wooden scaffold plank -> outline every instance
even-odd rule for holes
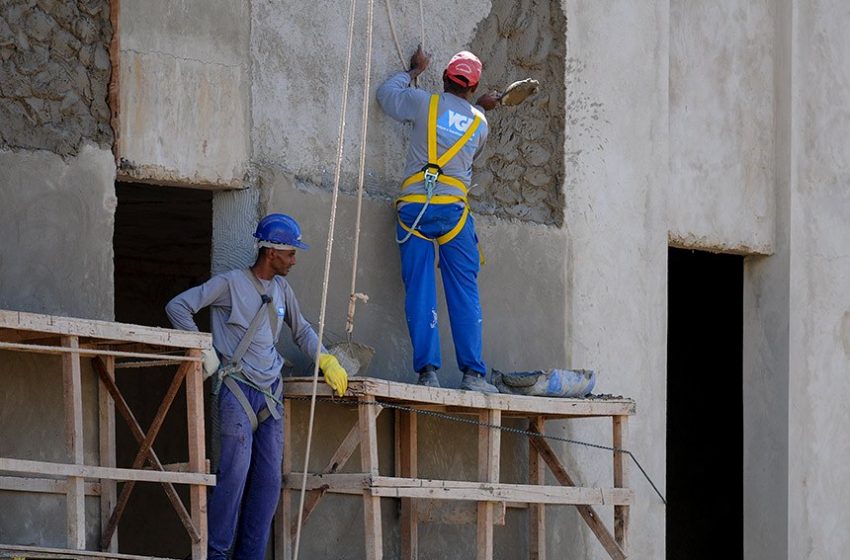
[[[417,414],[414,412],[396,411],[397,466],[396,475],[403,477],[414,478],[418,476],[418,431]],[[401,498],[401,560],[416,560],[418,556],[418,515],[415,501],[409,498]]]
[[[79,339],[75,336],[62,336],[62,346],[72,351],[62,355],[66,441],[66,448],[70,462],[76,465],[84,465],[83,428],[81,362],[80,354],[74,351],[79,348]],[[85,496],[84,479],[79,476],[68,477],[66,485],[67,507],[67,545],[69,549],[85,550]]]
[[[116,437],[115,430],[115,405],[107,387],[102,383],[98,383],[98,390],[99,454],[101,466],[112,468],[117,467]],[[105,534],[108,524],[110,515],[117,503],[117,481],[104,480],[102,484],[102,490],[100,498],[101,534]],[[115,357],[108,356],[92,361],[96,371],[100,365],[103,371],[98,371],[100,376],[106,376],[114,385],[115,381]],[[108,542],[102,542],[102,550],[110,552],[118,552],[118,531],[116,530]]]
[[[380,409],[378,405],[374,403],[374,397],[367,395],[360,398],[360,403],[358,407],[358,421],[360,432],[361,469],[373,476],[378,476],[379,472],[377,440],[377,429],[376,420]],[[380,503],[380,497],[372,494],[368,489],[363,491],[366,556],[366,560],[382,560],[383,556],[382,535],[382,525]]]
[[[629,505],[620,505],[614,507],[614,535],[617,542],[623,551],[627,553],[628,545]],[[625,453],[614,451],[613,456],[613,470],[614,486],[618,488],[624,488],[628,486],[628,457]],[[618,449],[625,449],[625,444],[628,434],[628,416],[613,416],[613,448]]]
[[[203,397],[203,370],[200,362],[193,362],[189,365],[186,380],[188,450],[189,468],[195,472],[206,472],[206,463],[205,432]],[[192,485],[189,490],[191,515],[193,522],[199,533],[199,538],[192,542],[192,560],[199,560],[206,558],[208,541],[207,520],[207,490],[201,485]],[[195,348],[188,350],[187,355],[192,358],[201,358],[201,351]]]
[[[545,504],[531,504],[529,508],[529,560],[546,560],[546,555]],[[529,484],[536,485],[545,485],[545,464],[533,444],[529,441]],[[545,423],[545,418],[541,416],[536,418],[534,422],[542,434]]]
[[[483,425],[479,426],[478,447],[478,468],[479,480],[483,482],[498,483],[500,474],[500,463],[501,431],[493,426],[501,426],[501,411],[489,409],[480,413],[480,420]],[[493,556],[494,521],[494,504],[490,502],[478,503],[477,546],[477,560],[492,560]]]

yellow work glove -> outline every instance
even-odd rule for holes
[[[337,392],[338,396],[342,397],[346,391],[348,386],[348,375],[344,368],[339,363],[336,357],[330,354],[321,353],[319,360],[319,365],[324,375],[325,382],[335,391]]]

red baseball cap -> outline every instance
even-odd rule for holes
[[[473,53],[466,51],[462,51],[455,54],[450,60],[447,66],[446,71],[448,78],[460,85],[467,87],[477,85],[481,75],[482,67],[482,63]]]

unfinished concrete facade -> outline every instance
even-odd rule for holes
[[[565,366],[596,368],[600,390],[635,397],[639,410],[631,429],[631,448],[663,490],[665,473],[667,249],[671,246],[744,254],[744,557],[755,560],[837,558],[850,546],[847,473],[850,414],[842,404],[850,394],[850,260],[846,247],[850,232],[850,148],[844,138],[850,113],[848,9],[842,0],[733,0],[717,5],[694,1],[630,2],[476,0],[460,4],[423,0],[426,45],[434,64],[419,86],[436,89],[441,67],[454,51],[471,47],[485,58],[485,86],[495,87],[528,75],[544,80],[544,90],[529,107],[499,110],[491,120],[494,135],[476,174],[473,207],[487,263],[481,273],[486,359],[491,368],[524,369]],[[338,2],[167,1],[119,3],[112,66],[115,137],[105,107],[111,27],[107,0],[71,3],[16,0],[0,11],[0,308],[104,319],[114,318],[112,247],[116,179],[217,189],[213,197],[212,270],[244,265],[253,258],[250,234],[258,217],[269,211],[286,211],[298,219],[311,246],[290,278],[308,318],[317,319],[328,227],[349,14]],[[358,288],[372,298],[358,309],[355,337],[378,350],[369,375],[412,381],[391,201],[400,179],[407,130],[386,117],[371,100]],[[351,271],[365,32],[356,33],[327,325],[332,337],[343,332]],[[44,417],[20,417],[11,403],[54,397],[38,394],[43,366],[2,356],[0,372],[6,382],[0,417],[0,455],[51,457],[14,427],[26,422],[43,442],[61,442]],[[363,550],[359,503],[340,499],[322,505],[304,530],[305,557],[360,558]],[[63,520],[44,518],[60,499],[49,497],[33,508],[13,493],[0,491],[0,508],[34,513],[0,520],[2,541],[62,544]],[[632,558],[664,558],[665,509],[648,485],[633,475],[638,504],[632,508]],[[422,426],[422,476],[474,474],[476,455],[435,423]],[[605,556],[571,508],[549,513],[549,554],[591,559]],[[419,532],[422,557],[473,557],[474,526],[428,526]],[[401,65],[384,4],[375,4],[372,91]],[[418,2],[389,3],[404,57],[422,40]],[[570,466],[589,485],[609,479],[611,464],[592,450],[569,448]],[[528,546],[519,511],[497,533],[499,558],[521,558]],[[315,461],[322,462],[342,437],[332,409],[321,411]],[[557,435],[608,443],[610,433],[580,424],[562,428]],[[396,557],[398,529],[390,502],[385,504],[385,557]],[[523,481],[525,462],[502,465],[505,480]],[[458,386],[461,374],[449,366],[440,373],[444,386]],[[359,3],[354,24],[366,30],[365,2]],[[387,439],[380,448],[384,465],[392,460]],[[443,355],[453,355],[445,326]],[[307,360],[281,345],[302,366]]]

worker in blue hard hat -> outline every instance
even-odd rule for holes
[[[397,215],[396,238],[400,249],[402,275],[405,287],[405,312],[413,350],[413,364],[420,385],[440,387],[436,372],[441,366],[437,311],[435,269],[435,244],[439,252],[441,272],[458,367],[464,373],[460,389],[496,393],[499,389],[486,381],[486,366],[482,357],[482,317],[477,280],[480,264],[477,237],[467,198],[472,176],[472,163],[481,153],[488,134],[488,126],[484,111],[495,108],[500,101],[496,94],[480,95],[474,106],[471,101],[481,78],[482,62],[473,54],[463,50],[453,56],[443,72],[443,92],[431,94],[409,84],[429,66],[430,58],[420,47],[412,56],[409,70],[396,73],[384,82],[377,91],[377,100],[388,115],[396,120],[412,122],[413,126],[400,195],[396,200]]]
[[[295,294],[285,278],[296,263],[296,250],[308,250],[296,220],[284,214],[270,214],[260,221],[254,234],[258,248],[257,260],[250,268],[234,270],[215,276],[203,284],[179,294],[167,304],[166,311],[175,328],[198,331],[193,317],[201,308],[210,307],[214,352],[205,357],[205,373],[213,375],[214,425],[220,426],[220,433],[213,436],[219,442],[220,456],[217,469],[217,482],[208,502],[209,545],[208,558],[212,560],[231,557],[248,560],[263,560],[271,524],[280,494],[283,445],[281,371],[284,361],[275,346],[284,323],[289,327],[294,343],[308,356],[315,356],[320,347],[320,366],[326,383],[341,397],[347,390],[348,376],[335,357],[327,353],[309,322],[302,316]]]

